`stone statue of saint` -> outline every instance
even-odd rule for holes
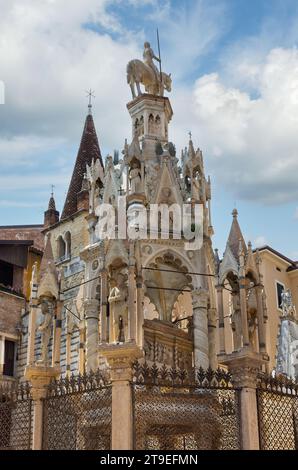
[[[232,313],[230,318],[231,322],[231,325],[233,333],[233,337],[234,349],[235,351],[241,348],[242,344],[242,333],[241,314],[240,301],[239,294],[233,294],[232,297]]]
[[[124,342],[127,337],[128,325],[127,297],[126,293],[126,289],[124,285],[124,277],[122,274],[118,274],[117,281],[114,279],[110,280],[111,287],[108,300],[110,305],[110,343]]]
[[[131,183],[131,194],[137,194],[141,192],[141,175],[140,170],[136,162],[134,163],[133,164],[132,168],[130,171],[129,176]]]
[[[256,308],[251,308],[249,309],[248,310],[248,326],[249,340],[250,344],[255,352],[257,349],[256,333],[257,327],[257,312]]]
[[[43,321],[38,327],[38,331],[41,332],[41,356],[38,363],[43,365],[47,365],[48,361],[48,348],[51,335],[52,324],[54,313],[54,307],[53,302],[47,299],[42,299],[40,306],[41,312],[43,317]]]
[[[199,201],[201,198],[201,190],[200,179],[199,174],[195,174],[193,178],[193,192],[192,196],[195,201]]]

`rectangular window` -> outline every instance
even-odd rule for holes
[[[4,362],[3,375],[9,376],[13,377],[14,375],[15,353],[15,342],[10,340],[5,339],[4,356]]]
[[[0,284],[4,285],[6,287],[12,287],[13,285],[13,265],[4,261],[0,260]]]
[[[277,305],[280,310],[282,307],[282,293],[285,289],[285,286],[279,282],[276,282],[277,296]]]

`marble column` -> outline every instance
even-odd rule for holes
[[[242,328],[243,346],[249,346],[249,338],[248,328],[247,307],[247,295],[246,284],[246,280],[243,276],[239,279],[240,297],[241,319]]]
[[[142,351],[132,343],[124,343],[120,345],[110,344],[100,346],[100,352],[106,359],[110,368],[112,387],[112,450],[133,450],[133,420],[132,383],[132,371],[131,364],[143,355]]]
[[[39,299],[35,298],[31,300],[30,307],[29,317],[28,334],[27,360],[27,365],[33,364],[35,361],[35,348],[36,326],[37,312],[38,304],[38,300]]]
[[[43,400],[46,396],[47,392],[47,387],[53,379],[57,379],[60,374],[60,368],[46,367],[42,366],[30,365],[25,368],[25,377],[31,384],[31,394],[33,402],[33,414],[32,437],[32,450],[42,450],[43,422]]]
[[[136,277],[137,297],[136,301],[137,303],[137,319],[136,323],[137,333],[137,344],[141,349],[143,346],[143,326],[144,320],[143,299],[144,295],[143,284],[143,279],[141,275],[137,275]]]
[[[129,288],[128,295],[128,341],[136,341],[136,289],[135,268],[135,264],[129,266],[128,281],[128,290]]]
[[[62,313],[63,303],[60,299],[60,301],[57,301],[56,312],[54,328],[53,350],[52,359],[52,367],[55,367],[60,366],[61,344],[61,340],[62,318]]]
[[[86,342],[85,335],[85,321],[83,320],[84,321],[80,321],[79,330],[79,342],[80,340],[79,347],[79,373],[83,374],[85,371],[85,340]]]
[[[257,301],[257,308],[258,328],[259,348],[260,352],[266,352],[266,341],[265,326],[264,322],[263,295],[262,290],[263,292],[263,286],[257,286],[256,289],[257,289],[256,293]]]
[[[224,354],[225,352],[225,332],[224,327],[225,327],[224,322],[224,318],[223,297],[223,287],[224,286],[220,285],[216,287],[217,295],[218,312],[219,320],[219,346],[220,354]]]
[[[193,308],[193,316],[194,338],[194,360],[196,368],[202,367],[206,370],[209,366],[209,356],[208,333],[207,303],[208,297],[208,292],[202,289],[200,290],[192,292]]]
[[[101,330],[100,337],[100,342],[105,344],[108,340],[108,323],[107,314],[108,282],[108,276],[107,272],[104,268],[101,272],[101,288],[100,305],[101,317],[100,326]]]
[[[218,364],[217,361],[216,346],[217,324],[217,312],[216,308],[209,308],[208,311],[208,334],[209,356],[209,363],[210,367],[214,370],[217,369]]]
[[[86,300],[84,303],[85,310],[86,328],[86,370],[88,373],[91,369],[94,371],[98,369],[98,357],[99,335],[99,301],[95,299],[90,300]]]
[[[70,332],[67,332],[66,337],[66,374],[68,378],[70,376],[71,364],[71,340],[72,336]]]
[[[259,450],[259,437],[258,416],[256,391],[257,385],[257,376],[261,369],[263,363],[265,362],[260,354],[254,352],[248,349],[225,356],[227,358],[221,362],[227,365],[232,375],[232,381],[236,389],[240,389],[240,406],[241,442],[241,450]]]

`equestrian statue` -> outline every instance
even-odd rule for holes
[[[133,100],[136,98],[136,93],[135,86],[136,86],[138,95],[142,94],[140,84],[145,85],[145,92],[153,95],[164,96],[164,90],[170,92],[172,83],[171,74],[167,74],[158,70],[154,62],[154,60],[161,62],[160,58],[155,55],[148,41],[144,43],[143,61],[136,59],[130,61],[127,66],[127,81],[131,88]]]

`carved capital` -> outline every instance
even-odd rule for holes
[[[87,320],[90,316],[94,317],[98,317],[99,315],[99,300],[95,299],[86,299],[83,304],[86,317]]]
[[[207,290],[203,289],[199,289],[192,292],[192,297],[193,307],[194,309],[199,308],[207,308],[207,302],[209,295]]]
[[[131,381],[132,377],[132,363],[143,356],[143,352],[133,343],[123,343],[125,344],[117,345],[109,344],[100,346],[99,349],[100,354],[106,358],[110,369],[111,380],[115,382],[116,381]]]
[[[53,379],[57,379],[60,375],[61,371],[60,372],[60,367],[48,367],[36,365],[31,365],[26,367],[25,372],[25,378],[30,382],[32,387],[31,389],[31,393],[33,400],[39,400],[45,397],[47,392],[47,387]]]
[[[257,388],[257,376],[261,369],[262,365],[268,361],[268,354],[257,353],[253,351],[249,348],[243,348],[242,350],[233,352],[234,353],[223,355],[219,355],[218,358],[219,363],[228,366],[229,371],[232,375],[232,381],[235,387],[246,388]]]
[[[212,327],[216,327],[217,325],[217,309],[215,308],[209,308],[208,311],[208,325]]]

